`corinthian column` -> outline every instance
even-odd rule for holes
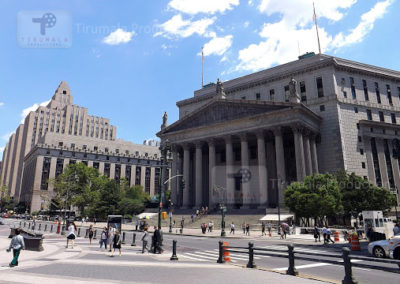
[[[215,207],[214,206],[218,201],[219,200],[214,200],[214,190],[216,179],[216,167],[215,169],[216,163],[216,159],[215,144],[213,140],[209,140],[208,142],[209,150],[209,196],[208,205],[210,209]]]
[[[267,178],[266,152],[265,147],[265,143],[264,134],[261,130],[260,132],[257,132],[257,143],[258,163],[259,185],[259,195],[258,193],[259,201],[259,207],[266,208],[267,204],[268,193]]]
[[[226,201],[227,205],[234,205],[235,203],[234,189],[233,164],[233,153],[232,140],[230,136],[229,136],[225,138],[226,148],[226,197]]]
[[[189,208],[190,206],[190,180],[189,182],[190,176],[190,172],[189,174],[190,168],[190,148],[188,144],[183,145],[184,152],[183,156],[183,176],[185,183],[185,187],[183,190],[183,207],[185,208]]]
[[[202,143],[198,142],[200,143],[196,143],[195,162],[195,204],[197,208],[201,207],[202,205],[202,194],[203,196],[202,187],[202,182],[203,178],[202,173]]]
[[[281,128],[277,128],[273,129],[275,140],[276,162],[277,180],[273,182],[273,187],[277,187],[278,193],[279,203],[283,205],[283,197],[284,185],[286,182],[285,161],[284,153],[283,140]]]
[[[294,136],[295,152],[296,163],[297,181],[303,181],[306,174],[305,164],[304,153],[303,136],[301,127],[294,126],[292,128]]]
[[[251,179],[248,179],[248,177],[247,173],[250,173],[249,162],[249,156],[247,134],[242,134],[241,136],[240,134],[241,144],[241,164],[242,180],[243,208],[249,208],[250,206],[253,202],[250,190],[250,185]]]

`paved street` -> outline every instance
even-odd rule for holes
[[[122,256],[110,257],[109,253],[99,250],[97,240],[90,246],[87,239],[79,238],[74,249],[65,249],[65,238],[50,233],[44,241],[45,251],[41,252],[44,256],[31,260],[24,260],[24,255],[32,256],[39,253],[35,252],[22,251],[21,266],[12,270],[6,267],[10,256],[3,252],[9,241],[6,237],[10,231],[7,227],[1,226],[1,266],[0,276],[3,281],[15,282],[34,283],[46,283],[55,279],[71,278],[81,283],[95,279],[97,283],[105,280],[109,283],[121,281],[146,283],[169,283],[190,278],[193,283],[204,283],[204,278],[210,283],[224,282],[239,283],[251,282],[260,283],[266,280],[275,280],[279,283],[290,283],[294,280],[298,283],[312,283],[311,278],[330,283],[340,283],[344,276],[344,267],[340,265],[334,265],[324,262],[326,254],[333,253],[340,254],[343,244],[323,245],[316,243],[310,238],[298,236],[289,240],[280,240],[276,238],[262,237],[258,234],[242,239],[240,233],[235,234],[238,238],[226,240],[230,246],[246,247],[249,241],[253,242],[256,248],[275,249],[286,250],[289,242],[294,243],[296,251],[318,253],[318,256],[307,256],[317,261],[296,260],[296,267],[301,276],[296,278],[281,274],[287,270],[289,259],[255,254],[255,262],[258,269],[248,269],[242,267],[248,263],[248,254],[231,253],[231,264],[217,264],[218,254],[218,242],[220,238],[210,238],[199,236],[164,235],[165,253],[161,255],[145,254],[140,253],[140,241],[141,233],[137,233],[137,246],[130,246],[131,240],[131,233],[127,231],[127,237]],[[370,269],[353,267],[354,276],[361,283],[400,283],[400,274],[393,273]],[[177,254],[180,259],[176,262],[170,261],[172,240],[178,240]],[[366,255],[365,251],[360,254]]]

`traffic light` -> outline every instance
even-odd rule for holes
[[[185,182],[184,178],[182,178],[181,185],[182,185],[182,189],[185,189]]]

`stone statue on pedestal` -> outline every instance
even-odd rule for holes
[[[297,84],[297,81],[293,78],[292,77],[289,83],[289,101],[293,103],[300,103],[301,101],[300,95],[298,93],[296,88]]]
[[[162,129],[166,128],[168,125],[167,121],[168,117],[167,112],[164,112],[164,114],[162,118],[163,120],[163,124],[162,122],[161,129]]]
[[[216,90],[217,98],[226,99],[226,94],[225,94],[223,85],[219,78],[217,80]]]

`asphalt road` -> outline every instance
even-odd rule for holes
[[[326,245],[316,243],[311,240],[298,239],[290,241],[295,245],[295,251],[302,252],[312,252],[317,254],[312,256],[306,255],[313,260],[295,260],[295,267],[301,275],[310,275],[315,278],[335,283],[341,283],[344,277],[344,266],[340,264],[334,264],[326,263],[326,259],[342,261],[341,254],[342,244]],[[172,240],[177,240],[177,254],[179,259],[178,263],[190,263],[190,265],[199,265],[199,271],[206,273],[212,272],[200,269],[200,265],[215,264],[218,258],[218,242],[221,238],[214,238],[173,235],[164,234],[164,244],[165,254],[161,256],[155,256],[154,260],[161,258],[168,261],[171,254]],[[57,274],[67,276],[73,273],[80,275],[89,275],[94,278],[113,279],[112,274],[106,264],[109,259],[103,252],[99,252],[98,241],[94,240],[93,246],[88,246],[88,239],[78,239],[76,242],[78,246],[84,247],[88,252],[81,256],[72,263],[51,264],[32,270],[27,269],[26,272],[33,272]],[[400,274],[367,268],[353,267],[353,274],[358,283],[400,283]],[[287,255],[287,246],[290,242],[285,240],[271,239],[254,234],[251,239],[232,239],[226,240],[230,246],[246,248],[249,241],[253,242],[255,248],[283,250],[282,255]],[[255,258],[256,267],[275,271],[286,272],[288,265],[288,258],[259,255],[256,249]],[[143,261],[147,261],[139,252],[141,244],[141,233],[137,233],[136,241],[137,246],[130,246],[132,236],[130,231],[127,235],[126,245],[123,246],[123,256],[118,259],[122,261],[129,261],[138,265]],[[245,266],[248,261],[248,254],[235,252],[230,255],[232,265]],[[45,242],[62,244],[65,240],[49,236]],[[385,267],[398,267],[392,264],[379,264],[371,262],[357,260],[358,263],[381,265]],[[183,267],[177,267],[176,273],[183,273],[179,276],[185,275],[188,270]],[[147,267],[143,267],[137,271],[146,274],[152,270]],[[90,265],[92,261],[104,261],[104,265]],[[339,257],[327,258],[327,254],[335,254]],[[251,269],[240,270],[245,274]],[[358,255],[367,255],[365,250]],[[122,273],[117,279],[124,278]],[[234,279],[241,279],[241,275]],[[241,237],[241,232],[236,234]],[[83,270],[82,266],[87,267]]]

